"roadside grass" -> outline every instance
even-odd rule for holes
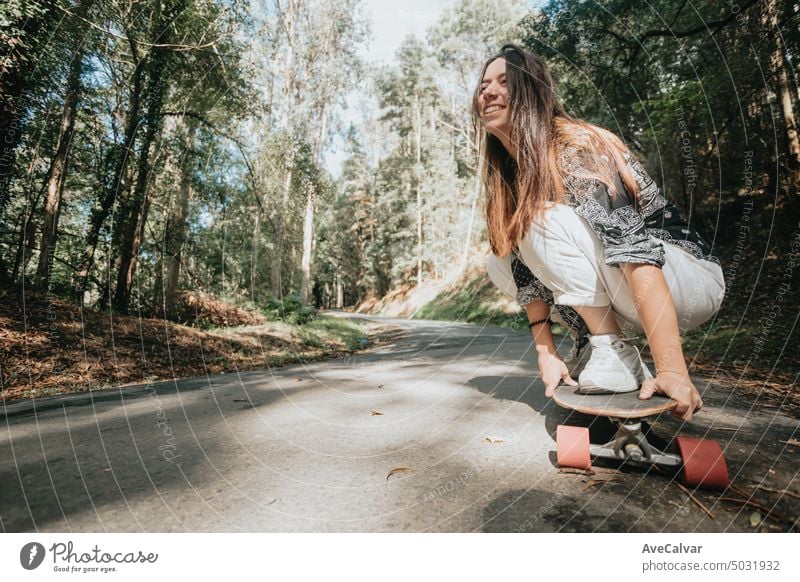
[[[524,313],[513,301],[499,293],[484,273],[470,271],[453,285],[446,287],[431,300],[425,304],[413,314],[413,319],[424,319],[454,321],[513,328],[517,328],[523,323]]]
[[[290,339],[298,345],[308,350],[323,350],[327,352],[340,351],[352,351],[366,347],[370,343],[366,323],[339,318],[321,314],[309,323],[301,325],[280,321],[272,322],[259,326],[250,326],[239,328],[225,328],[216,331],[224,331],[228,333],[239,331],[245,333],[252,330],[267,328],[273,333],[284,338]]]

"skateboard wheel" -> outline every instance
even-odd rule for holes
[[[560,467],[567,467],[587,470],[591,469],[589,432],[588,428],[561,425],[557,427],[556,437],[557,451],[557,462]]]
[[[683,479],[686,484],[695,487],[701,487],[713,489],[724,489],[730,485],[730,481],[727,467],[721,447],[716,441],[685,437],[676,437],[677,443],[683,463]]]

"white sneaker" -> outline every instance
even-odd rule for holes
[[[578,392],[584,394],[597,394],[620,393],[638,391],[645,377],[651,377],[650,371],[642,361],[637,348],[615,334],[605,334],[590,336],[591,357],[578,378],[579,387]]]
[[[590,358],[592,351],[590,343],[587,341],[580,349],[576,343],[573,344],[564,360],[570,375],[570,376],[576,380],[588,362]]]

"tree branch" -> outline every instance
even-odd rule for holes
[[[761,0],[748,0],[740,9],[738,13],[731,13],[728,17],[712,22],[706,22],[691,29],[677,32],[671,29],[654,30],[646,32],[638,36],[633,47],[633,52],[627,62],[628,68],[630,69],[642,48],[645,40],[649,38],[662,37],[683,38],[691,36],[708,30],[713,35],[732,21],[736,19],[739,14],[742,14]]]
[[[719,20],[702,24],[688,30],[677,32],[670,29],[649,31],[639,36],[637,40],[639,43],[648,38],[663,36],[678,38],[688,37],[710,29],[718,29],[722,28],[732,21],[736,19],[739,13],[743,13],[760,0],[748,0],[744,5],[740,7],[740,11],[736,13],[732,13],[726,18]]]
[[[204,44],[196,45],[170,44],[171,43],[160,44],[137,40],[129,36],[120,35],[102,27],[91,21],[75,14],[60,5],[56,4],[56,8],[68,15],[82,21],[91,27],[109,36],[145,47],[152,48],[164,48],[173,50],[177,52],[182,52],[198,50],[216,46],[218,42],[224,39],[225,34],[212,41]]]

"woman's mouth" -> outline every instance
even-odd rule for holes
[[[487,115],[495,112],[498,111],[504,107],[500,105],[490,105],[484,109],[484,114]]]

